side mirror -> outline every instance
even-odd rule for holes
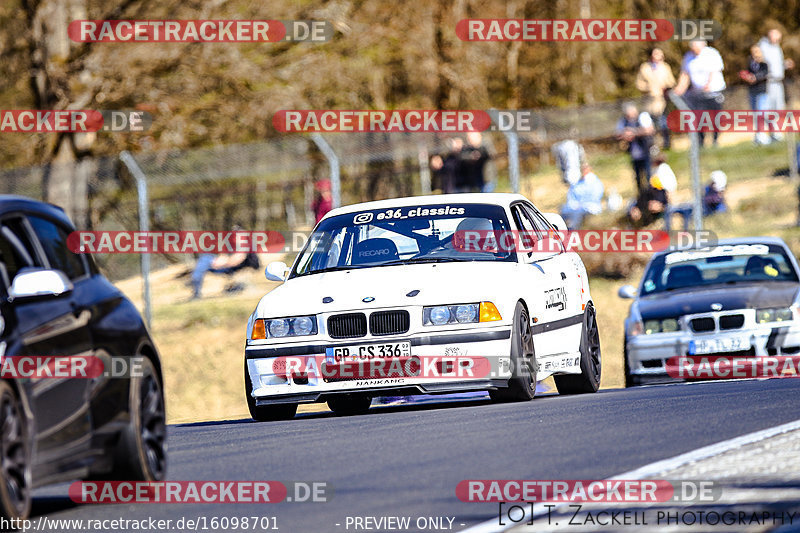
[[[267,265],[265,272],[265,276],[267,280],[283,282],[289,269],[289,267],[283,262],[278,261],[276,262],[272,262]]]
[[[545,219],[557,230],[562,231],[568,231],[567,225],[563,218],[559,214],[555,213],[542,213]]]
[[[618,292],[618,297],[625,299],[631,299],[636,298],[637,294],[636,288],[631,285],[623,285]]]
[[[45,296],[57,296],[69,292],[73,290],[73,285],[63,272],[56,270],[52,270],[37,268],[28,268],[20,271],[13,279],[9,292],[9,299],[26,298]]]

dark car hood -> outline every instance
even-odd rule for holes
[[[658,293],[640,298],[638,302],[639,310],[643,320],[676,317],[681,315],[708,312],[712,311],[711,304],[722,304],[722,310],[749,308],[788,307],[794,300],[800,285],[795,282],[772,282],[739,284],[696,289],[690,289]]]

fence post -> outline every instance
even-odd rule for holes
[[[319,133],[315,133],[310,136],[314,142],[329,162],[330,171],[332,202],[334,208],[341,206],[341,194],[340,171],[339,161],[335,152],[332,148]]]
[[[126,150],[121,152],[119,158],[126,166],[136,180],[137,188],[139,219],[139,230],[143,232],[149,232],[149,214],[147,184],[147,180],[145,175],[131,154]],[[150,253],[141,253],[141,264],[143,283],[144,317],[147,327],[150,328],[152,319],[151,306],[150,275]]]
[[[418,150],[418,159],[420,171],[420,179],[421,195],[431,195],[431,178],[429,158],[429,153],[427,148],[424,143],[420,142],[417,144]]]
[[[515,131],[502,131],[507,140],[508,165],[509,179],[511,186],[512,192],[516,193],[520,192],[519,157],[519,145],[518,136]],[[498,121],[498,111],[494,108],[490,110],[490,116],[493,122],[499,126]]]
[[[690,169],[694,194],[693,209],[693,222],[695,231],[701,231],[703,227],[702,185],[700,175],[700,171],[699,150],[700,146],[699,135],[697,132],[689,132],[690,146]],[[677,109],[687,112],[690,108],[683,98],[679,96],[672,91],[668,91],[668,96]]]

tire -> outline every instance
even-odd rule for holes
[[[554,380],[559,394],[564,395],[590,393],[596,392],[599,388],[601,377],[601,355],[599,334],[594,307],[590,303],[584,313],[580,345],[580,363],[581,375],[555,375]]]
[[[0,516],[6,520],[27,518],[31,509],[31,459],[28,426],[21,404],[15,392],[7,382],[0,380],[0,427],[2,431],[0,437],[2,442],[0,449],[2,453],[0,470],[2,477],[0,481]]]
[[[292,419],[295,415],[298,407],[297,403],[278,404],[263,406],[257,406],[253,397],[251,396],[252,386],[247,369],[245,365],[244,375],[245,373],[245,393],[249,412],[252,419],[258,422],[264,422],[286,420]]]
[[[327,400],[328,407],[338,416],[349,416],[363,414],[367,412],[371,406],[372,398],[366,395],[349,394],[332,397]]]
[[[630,367],[627,354],[627,344],[625,344],[623,350],[624,365],[625,379],[625,388],[629,388],[640,385],[640,383],[637,377],[631,374]]]
[[[165,480],[167,467],[167,451],[165,405],[161,380],[153,363],[148,357],[144,356],[141,374],[131,377],[129,405],[130,423],[121,434],[120,444],[116,449],[113,469],[110,475],[110,479],[153,482]]]
[[[528,314],[522,302],[518,302],[515,309],[512,333],[511,348],[512,377],[508,380],[508,387],[489,391],[491,399],[496,402],[527,401],[534,399],[536,388],[536,371],[535,352]]]

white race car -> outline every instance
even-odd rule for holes
[[[268,264],[266,278],[285,282],[262,298],[248,321],[245,360],[246,399],[254,420],[286,419],[295,415],[299,403],[324,402],[337,414],[354,414],[368,410],[373,397],[487,391],[494,401],[532,400],[538,381],[552,375],[561,394],[595,392],[599,387],[601,372],[599,335],[585,267],[577,254],[565,250],[556,229],[563,230],[563,220],[557,215],[543,215],[522,195],[493,193],[413,197],[365,203],[334,209],[319,223],[291,268],[281,262]]]

